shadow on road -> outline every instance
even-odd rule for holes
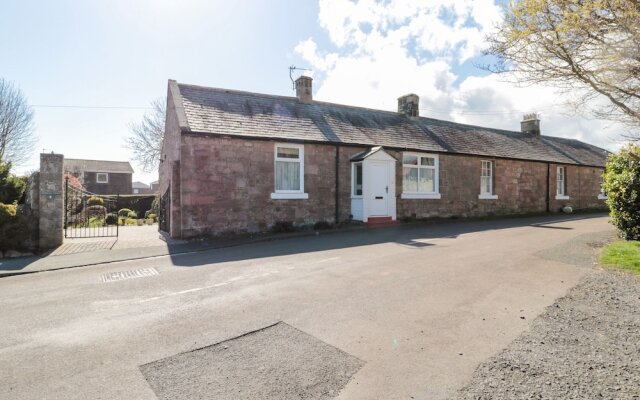
[[[281,256],[355,247],[362,247],[385,243],[394,243],[419,250],[438,244],[430,241],[436,239],[455,239],[461,235],[469,233],[529,226],[539,228],[544,228],[570,230],[570,227],[553,225],[564,222],[603,217],[608,214],[599,214],[565,215],[550,215],[531,217],[465,221],[444,221],[425,223],[407,224],[377,229],[365,229],[353,231],[343,231],[321,232],[315,235],[289,238],[285,240],[271,240],[187,254],[171,254],[173,265],[180,267],[196,267],[201,265]],[[277,235],[272,239],[278,239]]]

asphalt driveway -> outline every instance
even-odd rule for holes
[[[201,252],[4,278],[0,280],[0,317],[3,339],[0,345],[0,398],[25,399],[123,399],[154,399],[162,396],[140,367],[233,338],[282,322],[299,334],[301,346],[326,344],[351,363],[350,378],[326,395],[342,399],[443,399],[452,397],[471,377],[475,368],[484,360],[498,353],[530,326],[531,321],[590,272],[590,243],[613,234],[605,216],[586,216],[571,218],[561,216],[393,228],[307,237]],[[260,337],[260,353],[269,360],[288,350]],[[261,384],[279,385],[285,378],[275,370],[261,371]],[[245,352],[220,369],[242,369],[252,355]],[[198,379],[188,388],[192,394],[200,390],[192,386],[211,384]],[[304,346],[291,353],[304,357]],[[222,346],[207,353],[217,355]]]

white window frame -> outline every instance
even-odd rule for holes
[[[568,200],[569,196],[566,193],[566,166],[556,166],[556,193],[555,200]],[[562,176],[562,179],[559,177]]]
[[[604,171],[602,171],[600,172],[599,183],[600,183],[599,188],[599,192],[597,198],[600,200],[605,200],[608,198],[607,197],[603,190],[604,181],[604,177],[603,175]]]
[[[97,172],[96,175],[96,183],[105,184],[109,183],[109,174],[104,172]],[[102,174],[105,178],[105,180],[100,180],[99,178]]]
[[[480,189],[480,194],[478,195],[478,199],[493,200],[498,199],[498,196],[494,192],[494,184],[495,164],[493,160],[481,160]],[[482,183],[482,178],[486,176],[483,175],[485,170],[489,170],[489,176],[488,174],[490,191],[486,192]],[[488,165],[488,169],[485,168],[485,165]]]
[[[356,166],[360,166],[362,170],[362,179],[363,181],[361,183],[363,187],[362,186],[361,192],[364,193],[363,191],[364,187],[364,167],[363,162],[354,162],[353,164],[352,162],[351,173],[351,198],[363,198],[362,194],[358,195],[355,193],[356,173]]]
[[[308,194],[304,192],[304,145],[300,144],[284,143],[274,143],[274,161],[273,165],[274,177],[274,191],[271,195],[271,199],[308,199]],[[285,162],[298,162],[300,165],[300,190],[277,190],[275,187],[276,175],[276,164],[278,161]],[[297,148],[299,151],[299,158],[297,161],[289,158],[278,158],[278,147]]]
[[[436,154],[409,152],[402,152],[402,190],[401,199],[441,199],[441,195],[439,191],[439,156]],[[415,168],[419,170],[422,169],[430,169],[434,170],[434,192],[404,192],[404,168]],[[404,156],[417,156],[419,161],[421,156],[422,157],[434,158],[434,165],[430,166],[420,165],[421,164],[416,165],[404,164]]]

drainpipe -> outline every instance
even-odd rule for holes
[[[550,212],[550,165],[551,164],[547,163],[547,167],[546,186],[546,213]]]
[[[339,221],[339,145],[336,145],[335,148],[336,152],[335,153],[335,218],[334,222],[337,224]]]

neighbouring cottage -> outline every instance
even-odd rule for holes
[[[161,156],[159,192],[161,196],[162,228],[175,237],[185,238],[206,234],[265,231],[280,221],[289,221],[296,225],[312,224],[319,221],[335,222],[351,219],[370,223],[405,218],[460,217],[557,211],[567,205],[577,209],[605,207],[600,187],[607,151],[577,140],[540,135],[540,122],[535,114],[525,116],[519,132],[481,127],[419,117],[419,96],[411,94],[399,98],[397,113],[316,101],[312,100],[312,78],[303,76],[295,82],[297,97],[286,97],[188,85],[169,80],[165,136]]]
[[[102,195],[121,194],[132,194],[132,175],[134,171],[129,162],[98,160],[70,159],[65,158],[63,162],[64,171],[69,173],[78,178],[88,192]]]
[[[151,190],[150,185],[148,185],[142,182],[136,181],[132,183],[132,193],[135,194],[150,194],[154,193]]]

